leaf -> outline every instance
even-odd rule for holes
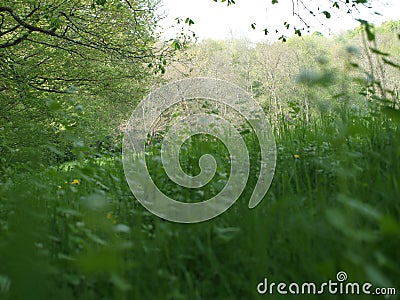
[[[186,18],[185,23],[189,25],[190,26],[195,24],[195,23],[192,19],[188,18]]]
[[[251,24],[252,29],[255,30],[256,28],[256,23],[252,23],[254,24]]]
[[[229,6],[233,4],[235,4],[235,0],[228,0],[227,5]],[[222,3],[226,2],[226,0],[221,0]],[[216,0],[214,0],[214,2],[219,2]]]
[[[278,0],[272,0],[272,4],[277,4],[278,2]]]
[[[241,133],[239,134],[244,135],[249,134],[251,132],[250,129],[245,129],[239,132]]]
[[[182,47],[180,41],[176,39],[176,41],[175,39],[171,45],[174,50],[180,50]]]
[[[327,19],[330,19],[331,17],[331,16],[330,12],[326,11],[321,12],[324,14]]]

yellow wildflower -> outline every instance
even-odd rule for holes
[[[294,154],[294,158],[296,159],[300,159],[300,155],[296,154]]]
[[[70,183],[77,185],[81,184],[79,183],[81,182],[77,179],[75,179]]]

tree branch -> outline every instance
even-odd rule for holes
[[[26,40],[30,33],[31,32],[27,33],[11,42],[3,43],[5,44],[0,44],[0,48],[5,48],[15,46],[19,44],[23,41]]]

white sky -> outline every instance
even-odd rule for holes
[[[291,34],[293,30],[284,32],[283,21],[288,21],[292,24],[297,24],[300,28],[304,27],[297,18],[292,16],[292,0],[279,0],[278,4],[272,5],[270,0],[235,0],[236,4],[227,7],[226,3],[216,2],[212,0],[162,0],[163,5],[161,9],[168,15],[161,23],[166,37],[170,38],[174,37],[179,28],[170,28],[176,24],[175,18],[179,17],[185,19],[188,17],[194,20],[195,24],[190,27],[197,35],[201,39],[210,38],[217,39],[221,39],[233,37],[238,38],[246,38],[254,42],[263,41],[271,41],[276,40],[282,33]],[[312,22],[311,32],[315,31],[319,31],[327,35],[356,27],[359,23],[353,19],[358,18],[362,18],[373,22],[379,24],[387,20],[395,20],[400,19],[400,0],[373,0],[373,9],[364,9],[359,13],[349,15],[345,13],[332,15],[332,19],[328,20],[321,14],[319,19],[324,22],[324,26],[320,24],[308,14],[303,12],[306,20]],[[318,12],[315,3],[329,4],[328,0],[320,1],[305,0],[309,3],[313,3],[311,8],[314,12]],[[329,7],[321,7],[321,11],[326,10],[333,13],[338,10]],[[263,30],[265,28],[269,28],[270,35],[265,36]],[[256,31],[251,28],[252,22],[257,24]],[[280,33],[275,35],[275,29],[279,29]],[[378,12],[384,16],[379,16],[373,13]]]

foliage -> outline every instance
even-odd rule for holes
[[[275,120],[283,113],[290,119],[296,116],[296,111],[305,112],[303,119],[307,120],[310,114],[318,114],[337,109],[342,104],[358,107],[362,109],[373,103],[379,103],[386,107],[398,109],[399,71],[398,66],[400,49],[396,34],[386,28],[395,28],[397,22],[393,21],[376,28],[372,24],[363,23],[360,27],[331,39],[318,35],[310,35],[290,39],[284,44],[277,42],[272,44],[260,43],[254,45],[245,40],[228,40],[222,41],[205,40],[188,50],[189,54],[182,57],[180,61],[170,66],[168,76],[173,79],[182,76],[208,76],[220,78],[236,83],[256,97],[269,113],[275,114]],[[375,39],[368,40],[367,27]]]
[[[262,205],[251,211],[246,206],[253,182],[249,182],[244,195],[235,205],[220,217],[207,222],[189,226],[167,222],[151,215],[134,200],[125,180],[119,156],[90,159],[84,163],[66,164],[41,170],[34,178],[29,173],[12,176],[12,181],[1,184],[1,256],[3,260],[0,269],[4,282],[10,282],[3,291],[4,299],[28,298],[125,299],[228,299],[257,298],[256,285],[267,276],[269,280],[291,282],[322,282],[333,278],[339,270],[345,270],[354,282],[372,282],[375,286],[398,287],[400,277],[397,268],[400,226],[397,200],[398,190],[400,143],[399,129],[383,115],[378,116],[349,109],[341,112],[345,117],[331,113],[323,116],[312,117],[307,124],[297,117],[290,126],[283,116],[275,129],[278,149],[277,172],[271,188]],[[191,141],[182,158],[186,169],[193,163],[193,152],[213,152],[217,158],[226,155],[215,151],[220,146],[200,139]],[[196,190],[188,191],[184,194],[165,185],[169,192],[191,200],[202,199],[203,195]],[[150,172],[155,179],[165,177],[160,166],[150,164]],[[341,299],[341,295],[324,295],[324,299]],[[252,149],[252,141],[248,138],[248,148]],[[258,153],[255,147],[252,155]]]
[[[292,10],[291,8],[292,15],[296,17],[296,21],[292,23],[287,20],[282,20],[283,26],[276,28],[265,28],[261,31],[266,35],[273,31],[280,34],[279,40],[283,42],[287,42],[287,37],[283,32],[289,30],[296,36],[302,36],[306,33],[310,33],[312,25],[315,22],[321,26],[325,26],[325,19],[331,19],[333,14],[348,14],[350,15],[364,9],[370,10],[374,8],[372,0],[340,0],[336,1],[332,0],[317,1],[305,0],[291,0]],[[269,0],[271,4],[279,6],[279,4],[284,1],[275,0]],[[227,3],[228,6],[235,4],[235,1],[228,0]],[[257,28],[256,23],[253,23],[249,25],[254,30]],[[223,4],[226,0],[219,1]],[[218,0],[213,1],[218,2]],[[378,2],[379,0],[374,1]]]
[[[55,161],[48,158],[66,159],[61,153],[47,151],[58,147],[62,153],[78,141],[69,140],[66,131],[81,131],[81,137],[86,137],[85,145],[89,145],[104,137],[106,132],[117,131],[122,117],[126,117],[126,110],[142,98],[150,81],[152,72],[163,70],[167,58],[171,56],[174,50],[166,43],[159,42],[155,29],[159,18],[155,13],[156,1],[95,1],[78,1],[73,2],[53,0],[45,2],[39,1],[6,1],[0,8],[1,25],[0,46],[1,89],[0,96],[3,104],[0,110],[3,146],[1,150],[2,157],[12,155],[15,161],[27,161],[38,146],[42,151],[34,161],[46,164]],[[114,111],[114,116],[109,115],[110,106]],[[80,115],[80,127],[75,118]]]
[[[153,1],[64,1],[3,1],[0,7],[0,121],[0,299],[262,299],[255,287],[266,277],[273,282],[324,282],[335,279],[337,271],[346,271],[351,282],[370,282],[376,287],[399,287],[400,210],[398,203],[400,170],[399,91],[398,22],[388,22],[377,28],[362,20],[358,29],[330,40],[318,34],[290,39],[285,43],[251,45],[244,40],[204,41],[181,53],[186,40],[160,41],[155,28],[158,18]],[[218,218],[200,224],[186,225],[171,223],[151,215],[134,199],[125,179],[122,166],[120,136],[129,113],[151,86],[166,80],[197,75],[217,77],[236,83],[254,95],[263,107],[273,127],[277,144],[277,169],[270,190],[260,206],[250,211],[247,204],[257,178],[250,176],[244,193],[235,205]],[[180,201],[200,201],[211,197],[223,188],[230,175],[230,158],[223,144],[209,136],[194,136],[183,145],[180,155],[181,167],[189,174],[199,173],[198,158],[205,153],[212,153],[218,164],[216,176],[205,189],[183,189],[169,180],[160,164],[160,148],[165,129],[191,108],[187,102],[171,109],[160,118],[160,126],[148,140],[147,161],[153,180],[167,194]],[[251,130],[241,130],[242,135],[250,152],[251,176],[257,174],[260,152],[258,142]],[[219,107],[200,101],[194,104],[209,113],[221,111]],[[333,9],[342,4],[365,5],[366,1],[333,2]],[[341,299],[343,295],[326,295],[323,299]],[[180,22],[192,25],[194,21],[187,19]],[[295,299],[309,299],[309,295],[301,295]],[[321,13],[327,18],[330,9]]]

